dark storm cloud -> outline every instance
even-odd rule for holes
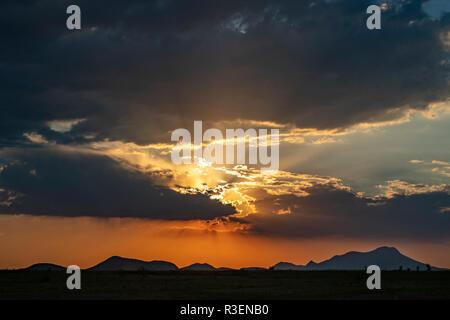
[[[163,187],[155,186],[148,177],[140,173],[127,170],[114,161],[107,157],[93,154],[77,153],[39,148],[35,148],[24,151],[12,150],[2,152],[2,161],[12,160],[0,172],[0,214],[24,214],[71,217],[82,216],[105,217],[130,217],[171,220],[210,219],[227,215],[234,213],[234,209],[230,206],[223,205],[203,195],[184,195]]]
[[[306,190],[310,196],[300,197],[293,195],[269,196],[256,203],[256,208],[263,213],[248,216],[244,221],[249,223],[253,231],[261,234],[288,237],[324,237],[331,236],[365,238],[402,238],[429,239],[433,240],[445,238],[450,238],[450,187],[442,191],[405,195],[397,195],[391,198],[382,198],[375,200],[358,196],[347,190],[337,189],[332,186],[316,186]],[[290,214],[277,214],[281,208],[285,212],[289,210]]]
[[[154,1],[75,1],[82,9],[82,31],[68,31],[65,26],[67,1],[26,1],[3,2],[0,6],[0,31],[3,47],[0,53],[0,142],[4,145],[19,144],[24,132],[32,130],[46,135],[46,122],[51,120],[81,118],[86,119],[71,132],[58,137],[62,142],[81,141],[86,134],[95,134],[96,139],[118,139],[142,143],[167,139],[169,130],[190,125],[194,119],[217,121],[239,118],[293,123],[301,127],[332,128],[343,127],[357,123],[401,116],[401,112],[385,113],[390,109],[399,107],[424,108],[428,103],[449,97],[447,52],[441,39],[449,30],[449,13],[434,20],[422,11],[422,0],[391,1],[388,10],[382,12],[382,31],[370,31],[365,28],[366,7],[374,1],[363,0],[311,1],[287,0],[277,1],[235,0],[219,1],[197,0],[189,1],[161,0]]]
[[[362,0],[311,1],[291,0],[254,0],[64,1],[1,1],[0,9],[0,147],[24,147],[19,153],[1,152],[1,164],[9,163],[0,173],[0,201],[3,213],[22,213],[73,216],[125,216],[170,219],[212,218],[229,214],[232,210],[200,195],[182,195],[156,186],[145,176],[125,170],[109,159],[99,156],[58,152],[47,148],[30,148],[24,133],[34,132],[61,144],[81,143],[87,139],[132,141],[138,143],[167,140],[171,129],[191,126],[193,120],[213,121],[241,119],[268,120],[293,124],[300,127],[337,128],[361,122],[392,119],[401,116],[401,112],[387,112],[394,107],[423,108],[430,102],[448,98],[449,55],[443,41],[449,31],[450,17],[448,13],[435,20],[424,13],[419,0],[388,2],[394,4],[382,13],[382,31],[370,31],[365,28],[366,8],[374,1]],[[329,200],[317,204],[329,221],[334,208],[353,228],[366,221],[354,212],[371,212],[382,221],[392,222],[392,217],[410,218],[406,213],[414,196],[400,201],[396,213],[388,217],[380,210],[393,211],[395,200],[389,200],[385,206],[368,207],[364,201],[350,194],[340,194],[344,199],[329,202],[332,207],[322,208]],[[273,230],[284,230],[289,234],[304,234],[321,225],[311,223],[306,230],[296,214],[273,220]],[[82,9],[82,31],[69,31],[66,27],[66,6],[77,3]],[[50,120],[85,119],[67,133],[54,132],[47,127]],[[448,215],[436,216],[430,213],[430,224],[436,224],[437,234],[448,232]],[[437,208],[425,198],[439,195],[418,196],[417,203]],[[289,199],[307,205],[314,197]],[[255,221],[255,227],[263,229],[269,220]],[[411,233],[418,223],[411,223],[407,232]],[[337,196],[333,190],[322,197]],[[448,204],[447,196],[441,195],[441,201]],[[423,216],[418,213],[416,220],[420,222]]]

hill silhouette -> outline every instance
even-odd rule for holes
[[[336,255],[329,259],[318,263],[311,261],[305,265],[298,265],[288,262],[280,262],[271,267],[272,270],[294,270],[303,271],[326,270],[362,270],[371,265],[377,265],[383,270],[419,270],[423,271],[428,270],[427,264],[412,259],[400,253],[396,248],[384,246],[368,252],[363,252],[351,251],[341,255]],[[176,265],[170,262],[157,260],[149,261],[112,256],[104,261],[88,269],[94,271],[175,271],[179,270],[184,271],[230,271],[235,269],[223,267],[216,268],[207,263],[195,263],[179,269]],[[37,263],[23,270],[35,271],[64,270],[64,267],[48,263]],[[239,269],[244,271],[269,270],[261,267],[246,267]],[[430,266],[430,270],[447,270],[447,269]]]
[[[170,262],[154,260],[155,261],[142,261],[137,259],[133,259],[125,258],[117,256],[113,256],[102,262],[88,269],[88,270],[99,271],[173,271],[178,270],[178,267],[174,264]]]
[[[370,265],[377,265],[383,270],[397,270],[401,268],[405,270],[409,269],[414,270],[427,270],[427,265],[423,263],[410,258],[400,253],[396,248],[384,246],[368,252],[363,252],[351,251],[341,255],[336,255],[329,259],[318,263],[311,261],[306,265],[297,265],[286,262],[281,262],[273,266],[272,269],[277,270],[302,270],[306,271],[311,270],[361,270]],[[431,267],[432,270],[441,270],[441,268]]]
[[[24,270],[33,271],[62,271],[66,269],[66,268],[61,266],[49,263],[36,263],[38,264],[34,264],[24,269]]]
[[[179,270],[186,271],[216,271],[218,270],[209,264],[205,263],[195,263],[193,264],[182,268]]]

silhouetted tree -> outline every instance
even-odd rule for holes
[[[420,267],[418,266],[416,266],[416,271],[419,271]]]
[[[431,271],[431,266],[428,264],[426,264],[426,267],[427,271]]]
[[[403,266],[401,265],[400,264],[399,271],[403,271]]]

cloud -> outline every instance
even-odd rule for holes
[[[429,241],[450,238],[450,216],[448,209],[450,202],[450,189],[447,185],[446,190],[411,194],[397,194],[391,197],[367,198],[355,194],[348,190],[338,189],[331,186],[319,185],[307,189],[308,196],[301,197],[290,195],[269,196],[255,203],[259,213],[250,215],[240,220],[249,224],[250,230],[256,233],[271,236],[292,238],[335,237],[366,239],[419,239]]]
[[[50,121],[48,124],[51,130],[62,133],[69,132],[73,127],[74,126],[83,121],[85,119],[75,119],[73,120],[61,120],[63,121],[56,120]]]
[[[1,152],[2,160],[7,163],[0,172],[0,213],[7,214],[25,214],[70,217],[84,216],[101,217],[130,217],[171,220],[212,219],[229,215],[234,213],[234,209],[228,205],[224,205],[201,194],[180,194],[163,186],[156,185],[149,176],[139,172],[126,169],[110,158],[99,154],[84,152],[70,152],[52,148],[21,149],[4,150]]]
[[[191,128],[193,120],[203,120],[206,126],[211,123],[246,123],[252,126],[286,127],[282,142],[313,144],[316,148],[354,129],[406,122],[412,113],[418,111],[431,118],[446,108],[437,102],[448,100],[450,15],[441,11],[438,19],[425,13],[420,0],[389,2],[383,11],[382,30],[374,32],[365,28],[366,8],[373,2],[366,0],[313,1],[268,0],[186,1],[179,0],[145,1],[77,1],[82,11],[82,31],[67,31],[64,21],[69,1],[38,1],[2,1],[0,7],[0,33],[4,45],[0,53],[0,141],[2,160],[0,174],[0,206],[3,213],[22,213],[40,215],[150,218],[155,219],[211,219],[228,216],[236,211],[230,204],[249,216],[244,218],[255,232],[296,237],[311,235],[342,235],[406,237],[447,237],[449,228],[448,219],[448,190],[427,185],[411,184],[392,178],[386,194],[377,198],[363,197],[335,178],[281,172],[275,177],[260,177],[244,168],[222,168],[213,174],[205,168],[178,168],[147,165],[153,156],[148,150],[167,150],[170,131],[180,127]],[[69,152],[64,146],[85,146],[83,151]],[[340,161],[354,173],[352,162]],[[394,174],[375,172],[375,176],[390,176]],[[364,154],[372,155],[363,141]],[[329,152],[319,157],[330,161]],[[358,163],[362,159],[348,152]],[[320,161],[313,159],[316,169]],[[346,150],[356,150],[352,144]],[[421,159],[414,155],[407,159]]]
[[[450,162],[443,161],[437,160],[432,160],[432,164],[442,165],[449,166],[450,166]]]
[[[418,184],[414,184],[399,180],[386,181],[388,182],[384,185],[378,185],[377,187],[382,190],[384,190],[384,195],[389,198],[391,198],[400,194],[403,195],[409,195],[429,193],[436,192],[446,192],[450,190],[447,184],[436,185]]]
[[[423,3],[424,10],[429,14],[434,17],[440,17],[441,14],[446,12],[450,12],[450,4],[448,1],[444,0],[428,0]]]
[[[24,133],[24,137],[26,137],[30,142],[38,144],[45,144],[49,143],[42,135],[34,132],[30,132],[32,133]]]
[[[427,161],[419,160],[410,160],[410,163],[416,164],[420,164],[424,166],[432,166],[434,167],[430,169],[431,172],[439,174],[445,177],[450,177],[450,162],[446,161],[436,160]]]
[[[8,145],[24,142],[23,133],[32,131],[65,143],[84,141],[87,135],[97,140],[109,139],[135,142],[140,144],[168,140],[168,131],[190,125],[200,115],[204,121],[244,119],[289,123],[299,128],[336,129],[361,123],[390,122],[403,118],[408,109],[424,110],[428,104],[448,99],[449,53],[444,44],[449,28],[449,14],[442,14],[438,20],[425,13],[419,0],[401,2],[384,9],[382,31],[372,32],[365,27],[366,9],[373,2],[366,0],[315,1],[312,7],[309,1],[288,1],[231,0],[211,2],[206,0],[182,1],[172,0],[145,2],[136,0],[123,2],[78,1],[83,17],[81,31],[72,32],[65,29],[64,18],[68,1],[3,2],[0,6],[0,24],[9,26],[0,31],[4,44],[0,57],[1,108],[0,115],[0,144]],[[46,126],[51,121],[69,121],[75,119],[87,119],[66,133],[54,132]]]

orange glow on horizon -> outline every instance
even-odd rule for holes
[[[268,267],[280,261],[286,261],[298,264],[305,264],[312,260],[317,262],[351,250],[368,251],[383,245],[394,245],[403,253],[415,259],[438,266],[446,267],[450,266],[450,257],[440,254],[448,248],[449,243],[439,243],[418,244],[402,241],[381,242],[377,241],[351,240],[335,238],[291,239],[269,238],[246,232],[232,224],[219,226],[213,222],[206,223],[197,221],[181,222],[148,221],[140,219],[120,219],[35,217],[23,215],[1,215],[0,220],[0,269],[25,267],[35,263],[46,262],[62,265],[76,264],[83,268],[90,267],[114,255],[145,260],[163,260],[172,262],[181,267],[197,262],[205,262],[217,267],[225,267],[238,268],[251,266]]]

